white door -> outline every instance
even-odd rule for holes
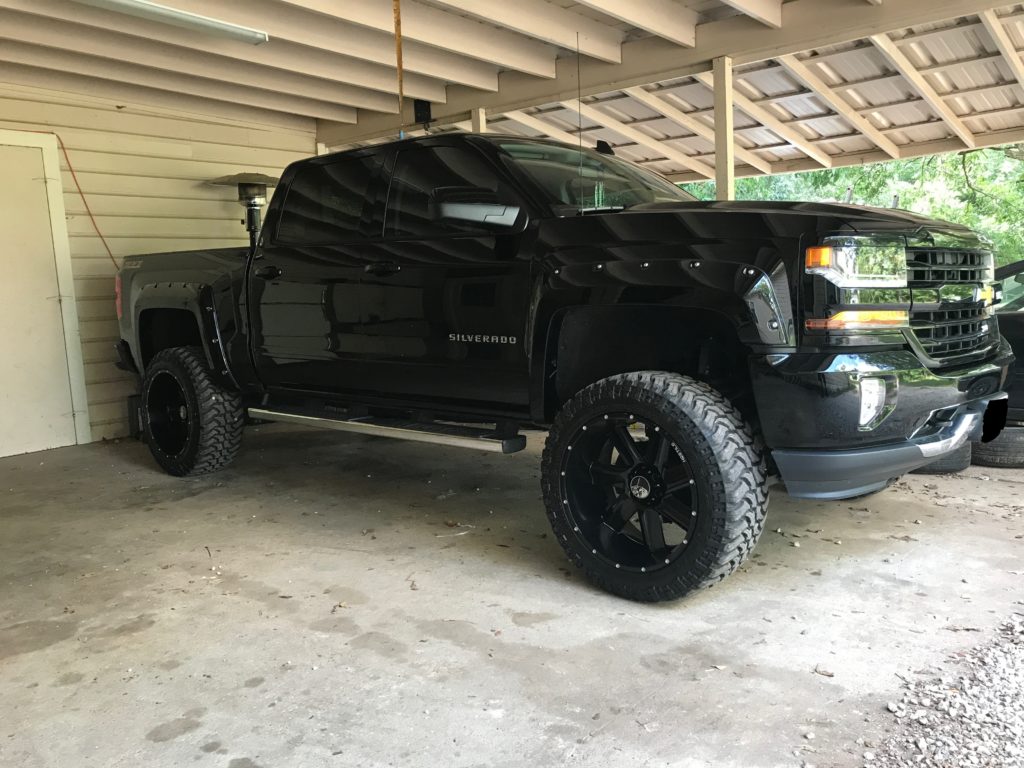
[[[38,147],[4,145],[0,143],[0,321],[0,457],[74,444],[76,435],[69,373],[42,149]]]

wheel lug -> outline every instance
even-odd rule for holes
[[[597,554],[597,550],[596,549],[592,549],[592,554]]]
[[[670,563],[670,559],[666,558],[664,561],[665,564],[669,564]]]
[[[615,566],[616,569],[618,569],[620,568],[620,564],[616,563]]]

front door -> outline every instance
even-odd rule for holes
[[[77,440],[54,249],[42,148],[0,144],[0,166],[3,170],[3,182],[0,186],[0,229],[3,233],[0,255],[3,277],[0,281],[0,357],[3,361],[3,384],[0,388],[0,457],[74,444]]]
[[[520,248],[522,236],[514,223],[525,214],[514,190],[508,189],[484,156],[468,146],[422,145],[400,149],[393,165],[383,239],[372,246],[373,263],[367,266],[360,293],[363,307],[361,360],[368,383],[375,391],[421,399],[516,409],[528,403],[526,332],[530,286],[530,258]],[[473,220],[473,210],[479,211],[483,205],[497,224]]]
[[[287,185],[287,197],[267,224],[259,257],[250,265],[249,292],[255,361],[260,379],[269,388],[326,392],[349,391],[362,388],[358,369],[354,365],[361,352],[359,329],[360,318],[359,285],[367,259],[367,240],[380,234],[381,213],[374,210],[373,191],[382,164],[375,153],[369,152],[303,165]]]

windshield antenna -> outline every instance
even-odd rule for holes
[[[849,204],[852,202],[853,192],[853,186],[851,185],[847,187],[846,192],[845,199],[845,203]]]

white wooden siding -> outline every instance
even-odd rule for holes
[[[231,188],[208,186],[207,179],[250,170],[277,176],[287,163],[315,153],[315,122],[296,118],[291,128],[232,123],[221,119],[179,114],[146,107],[0,83],[0,129],[55,132],[63,141],[98,225],[117,259],[136,253],[245,245],[248,236],[240,223],[243,213]],[[114,345],[119,337],[113,302],[113,266],[94,230],[61,154],[62,179],[87,386],[90,419],[94,440],[122,436],[128,431],[125,398],[133,389],[132,381],[114,366]]]

